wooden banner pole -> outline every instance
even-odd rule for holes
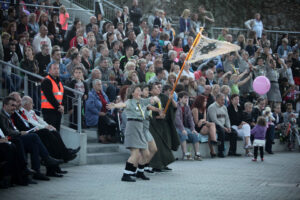
[[[183,71],[185,64],[190,58],[192,54],[193,50],[194,52],[194,47],[197,45],[199,40],[201,39],[202,35],[203,28],[202,26],[194,41],[192,46],[189,51],[182,66],[178,76],[174,84],[173,88],[171,92],[171,94],[172,96],[176,88],[178,82]],[[165,115],[167,111],[170,103],[171,101],[171,99],[168,99],[168,101],[164,110]]]

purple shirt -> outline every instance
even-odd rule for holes
[[[254,137],[254,139],[264,140],[265,138],[266,133],[267,129],[267,127],[265,126],[256,125],[251,131],[251,135],[255,136]]]

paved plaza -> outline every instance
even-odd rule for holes
[[[32,185],[25,187],[15,187],[5,190],[0,190],[0,200],[45,200],[49,199],[60,200],[149,200],[187,200],[191,199],[196,200],[207,200],[212,199],[221,200],[242,200],[246,199],[265,200],[300,200],[300,153],[294,152],[286,152],[273,155],[266,155],[264,162],[252,163],[248,157],[236,158],[229,157],[222,159],[210,159],[208,158],[203,161],[178,161],[169,166],[174,169],[173,171],[149,175],[151,181],[143,181],[139,180],[135,183],[128,183],[120,181],[124,164],[93,165],[64,167],[70,172],[63,178],[53,178],[48,182],[39,181],[38,185]]]

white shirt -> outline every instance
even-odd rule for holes
[[[34,37],[33,43],[32,41],[32,46],[35,54],[39,53],[40,51],[41,53],[41,46],[44,44],[48,44],[49,48],[49,54],[51,55],[52,48],[51,43],[51,41],[48,36],[42,37],[41,38],[40,33],[38,34]]]
[[[255,31],[258,38],[261,38],[262,36],[263,28],[263,24],[261,20],[259,21],[255,20],[257,19],[252,19],[250,20],[249,20],[245,22],[245,26],[249,29]]]
[[[34,126],[39,128],[40,129],[46,128],[48,126],[47,122],[45,122],[42,118],[35,114],[34,110],[27,111],[27,110],[23,108],[19,109],[22,111],[27,118],[29,120],[26,120]]]
[[[189,78],[193,78],[194,81],[195,79],[194,73],[193,73],[190,71],[186,72],[188,71],[183,70],[181,76],[185,75],[186,76]]]

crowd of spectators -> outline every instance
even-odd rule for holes
[[[117,142],[120,127],[117,122],[122,122],[121,113],[112,113],[105,108],[107,104],[124,100],[124,87],[141,83],[160,85],[161,93],[171,91],[193,41],[201,26],[205,27],[203,35],[210,35],[210,28],[215,19],[212,14],[201,5],[197,11],[193,13],[188,9],[183,10],[179,22],[179,32],[175,31],[170,20],[163,10],[157,9],[155,15],[145,18],[137,0],[133,0],[131,7],[124,6],[122,11],[118,10],[113,22],[105,21],[100,14],[90,17],[90,23],[85,24],[79,19],[75,19],[70,27],[69,14],[59,0],[52,1],[26,0],[1,11],[1,23],[0,59],[30,72],[44,76],[48,74],[49,67],[54,63],[59,64],[60,81],[65,85],[85,94],[82,98],[83,108],[81,113],[77,112],[78,101],[68,99],[66,111],[70,116],[70,127],[76,128],[78,114],[82,115],[82,123],[84,127],[98,127],[99,142],[106,143]],[[239,45],[241,50],[192,64],[186,64],[175,90],[173,99],[181,106],[177,108],[175,125],[180,137],[185,159],[191,159],[187,151],[185,141],[191,141],[195,148],[195,159],[201,160],[198,143],[203,141],[203,136],[208,135],[208,139],[211,157],[224,157],[224,139],[230,139],[229,155],[236,156],[236,140],[241,137],[244,141],[245,155],[252,156],[251,149],[250,132],[260,116],[265,116],[268,123],[266,138],[266,152],[273,154],[272,147],[276,131],[282,134],[284,128],[289,127],[288,137],[280,139],[287,141],[289,149],[294,149],[295,136],[300,141],[297,125],[299,121],[300,103],[299,87],[300,83],[300,40],[285,35],[276,48],[271,48],[271,42],[263,28],[261,16],[257,13],[254,18],[244,23],[249,30],[247,35],[240,34],[236,37],[225,27],[217,39]],[[2,83],[9,93],[22,90],[22,76],[9,66],[2,65]],[[33,101],[34,109],[39,111],[41,102],[40,91],[40,81],[33,77],[29,77],[29,95]],[[262,75],[270,79],[271,87],[266,95],[257,95],[252,88],[253,79]],[[23,3],[54,6],[55,8],[27,6]],[[8,142],[0,133],[0,148]],[[5,165],[7,158],[0,157],[0,169]],[[8,99],[5,106],[12,106],[13,99]],[[66,91],[66,95],[74,97],[77,95]],[[216,154],[212,145],[218,145],[218,151]],[[12,172],[6,172],[2,177]]]

